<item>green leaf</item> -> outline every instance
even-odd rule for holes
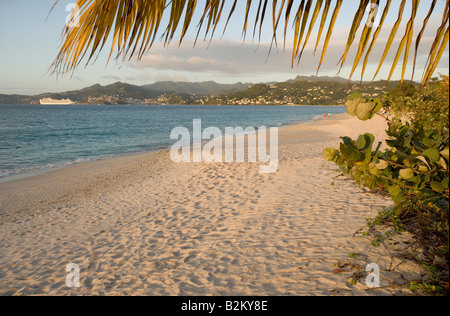
[[[441,157],[444,157],[445,159],[449,159],[449,148],[447,148],[443,150],[439,153],[443,156]]]
[[[344,144],[348,146],[352,146],[353,144],[353,142],[351,138],[346,136],[345,137],[341,137],[342,141],[343,139]]]
[[[400,194],[401,193],[401,189],[400,186],[396,185],[392,185],[394,186],[390,186],[387,188],[389,192],[391,195],[392,196],[396,196]]]
[[[360,103],[356,108],[356,112],[355,110],[356,115],[360,120],[365,121],[366,121],[372,118],[374,114],[373,111],[375,104],[371,102],[366,102],[368,103]]]
[[[430,184],[432,189],[435,191],[439,192],[443,192],[445,189],[443,184],[439,182],[433,181]]]
[[[387,161],[383,160],[379,160],[379,161],[376,165],[379,170],[383,170],[389,167],[389,163]]]
[[[366,144],[366,139],[364,135],[360,135],[357,140],[356,144],[357,148],[362,150],[363,149],[365,148]]]
[[[377,186],[377,177],[375,176],[369,176],[368,180],[367,180],[366,184],[369,189],[374,190]]]
[[[431,169],[430,164],[429,166],[428,162],[424,156],[418,156],[415,158],[425,163],[428,168],[429,169],[425,171],[427,171]]]
[[[442,184],[444,188],[445,189],[449,189],[449,177],[446,177],[442,182]]]
[[[337,150],[332,148],[326,148],[323,153],[323,158],[327,161],[332,161],[336,155],[337,154]]]
[[[372,161],[369,165],[369,172],[373,175],[379,175],[381,171],[377,168],[377,164],[373,162]]]
[[[437,164],[441,166],[444,170],[447,170],[448,168],[447,163],[446,163],[444,158],[442,156]]]
[[[366,133],[365,135],[364,133],[365,140],[366,138],[366,147],[365,145],[364,149],[368,149],[370,148],[371,150],[371,147],[375,141],[375,137],[374,135],[370,133]]]
[[[360,180],[361,177],[363,173],[357,168],[355,166],[352,170],[352,176],[356,181]]]
[[[388,131],[391,133],[397,132],[399,128],[400,129],[403,125],[403,123],[401,122],[392,122],[389,127]]]
[[[428,172],[429,170],[429,168],[425,166],[419,166],[418,170],[422,172]]]
[[[432,163],[437,163],[440,159],[440,152],[435,148],[429,148],[423,152],[423,156],[428,157]]]
[[[340,149],[341,152],[344,157],[353,162],[356,162],[361,161],[364,159],[364,155],[360,152],[356,150],[357,149],[349,145],[341,144]]]
[[[383,106],[383,104],[381,100],[379,99],[374,99],[373,101],[375,104],[375,109],[374,107],[373,112],[377,113],[378,112],[382,110]]]
[[[359,92],[354,92],[356,93],[352,93],[348,98],[348,100],[350,100],[361,99],[365,100],[362,98],[362,94]]]
[[[424,145],[428,147],[429,148],[434,146],[435,145],[435,141],[432,139],[428,138],[424,138],[422,141]]]
[[[403,195],[401,194],[397,194],[399,195],[391,195],[391,197],[394,203],[397,205],[401,204],[403,199]]]
[[[388,178],[391,179],[393,178],[393,176],[390,170],[388,169],[390,168],[387,168],[383,170],[382,174]]]
[[[406,180],[408,180],[414,177],[414,173],[413,169],[409,168],[405,169],[401,169],[399,173],[400,178]]]
[[[360,180],[361,184],[366,186],[367,187],[371,190],[375,189],[377,185],[377,177],[373,175],[363,174],[365,175],[362,175]]]
[[[346,111],[349,115],[354,116],[356,116],[356,110],[358,106],[360,103],[365,101],[365,99],[361,98],[352,99],[348,98],[350,99],[346,102]]]

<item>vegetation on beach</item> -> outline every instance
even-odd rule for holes
[[[421,286],[416,282],[413,287],[417,289],[432,286],[436,291],[448,292],[449,224],[449,132],[448,124],[449,112],[449,81],[447,76],[435,81],[420,94],[411,86],[400,87],[387,94],[381,99],[372,99],[357,93],[351,96],[346,104],[348,113],[362,120],[368,120],[375,116],[390,112],[391,118],[384,117],[390,122],[386,140],[387,149],[380,151],[380,143],[376,146],[375,137],[369,133],[359,136],[356,141],[344,136],[339,149],[327,148],[323,154],[325,159],[336,163],[343,172],[350,175],[360,185],[372,190],[381,189],[390,195],[395,205],[391,210],[381,212],[375,220],[371,221],[371,225],[388,222],[394,226],[396,231],[408,230],[414,234],[417,241],[424,248],[425,260],[421,263],[430,273],[430,281]],[[381,113],[383,106],[387,107]]]

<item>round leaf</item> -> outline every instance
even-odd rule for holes
[[[394,186],[390,186],[387,188],[389,192],[391,195],[392,196],[396,196],[400,194],[401,192],[401,188],[397,185],[392,185]]]
[[[381,171],[377,167],[376,163],[373,162],[369,164],[369,171],[372,175],[376,175],[380,174]]]
[[[445,159],[449,159],[449,148],[447,148],[443,150],[439,153],[443,156],[441,157],[444,157]]]
[[[366,102],[368,103],[361,103],[356,107],[356,111],[355,112],[357,117],[361,120],[366,121],[373,117],[373,110],[375,106],[375,104],[371,102]]]
[[[372,110],[376,113],[382,110],[383,106],[382,101],[379,99],[373,99],[373,101],[375,104],[375,108]]]
[[[412,179],[414,176],[414,171],[410,168],[406,168],[408,169],[404,169],[400,170],[399,174],[401,179],[408,180]]]
[[[429,148],[423,152],[423,156],[428,157],[432,163],[437,163],[440,159],[440,152],[435,148]]]
[[[337,154],[337,150],[332,148],[326,148],[324,152],[323,153],[323,158],[327,161],[332,161],[336,155]]]
[[[357,140],[356,145],[358,148],[359,149],[364,149],[366,145],[366,139],[364,135],[360,135]]]
[[[379,170],[383,170],[389,167],[389,163],[388,162],[384,160],[380,160],[376,165]]]
[[[365,99],[358,97],[359,98],[350,99],[349,97],[349,101],[346,102],[346,111],[349,115],[356,116],[356,110],[358,106],[360,103],[365,101]]]
[[[432,181],[430,184],[432,189],[435,191],[439,192],[443,192],[445,189],[441,182]]]

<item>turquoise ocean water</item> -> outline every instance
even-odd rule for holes
[[[176,141],[170,140],[170,133],[174,127],[185,127],[192,131],[192,119],[202,119],[202,129],[210,126],[219,127],[223,132],[225,127],[238,127],[281,126],[323,118],[324,113],[340,114],[345,112],[345,107],[327,107],[305,106],[294,107],[276,106],[125,106],[54,105],[0,105],[0,178],[43,170],[62,167],[84,162],[110,158],[131,154],[149,152],[170,147]]]

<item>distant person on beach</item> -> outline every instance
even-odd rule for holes
[[[325,113],[324,116],[325,120],[327,116]]]
[[[331,118],[331,113],[328,113],[328,117]]]

